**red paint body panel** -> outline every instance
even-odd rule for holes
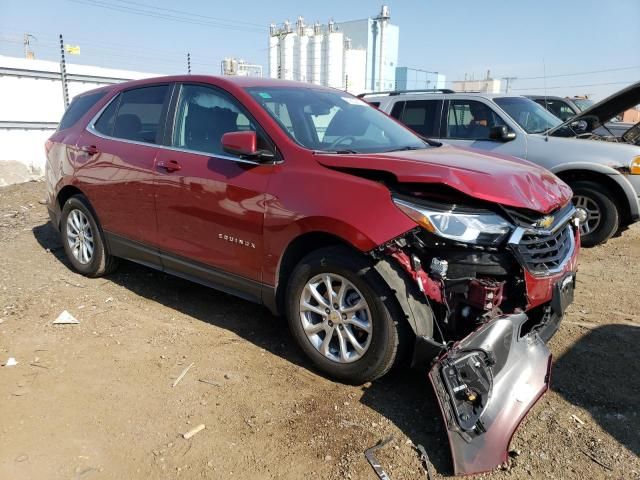
[[[156,213],[154,194],[154,166],[156,157],[159,151],[154,145],[140,145],[102,138],[85,131],[80,139],[79,146],[95,146],[99,153],[92,155],[82,153],[77,156],[74,183],[90,200],[100,220],[104,230],[123,236],[135,241],[157,246],[157,236]]]
[[[154,187],[158,227],[157,246],[162,251],[174,254],[254,280],[261,280],[262,259],[264,254],[263,242],[264,198],[274,165],[249,165],[196,153],[183,152],[163,149],[159,150],[157,162],[175,161],[181,166],[179,171],[169,173],[160,168],[156,168]]]
[[[483,200],[508,206],[533,210],[543,213],[547,213],[566,204],[572,197],[571,189],[550,172],[527,161],[475,150],[444,146],[434,149],[400,152],[391,154],[338,156],[332,155],[317,156],[321,164],[333,167],[365,168],[394,174],[400,182],[444,184],[470,196]]]

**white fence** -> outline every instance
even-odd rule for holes
[[[47,138],[53,133],[64,111],[62,84],[60,76],[60,65],[56,62],[0,56],[0,186],[43,175],[45,161],[44,144]],[[67,64],[67,79],[70,101],[75,95],[103,85],[116,83],[127,80],[158,76],[158,74],[108,69],[94,66]]]

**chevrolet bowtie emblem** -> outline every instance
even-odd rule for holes
[[[555,219],[555,217],[551,215],[550,215],[543,218],[536,223],[536,226],[540,228],[544,228],[546,229],[550,227],[553,223]]]

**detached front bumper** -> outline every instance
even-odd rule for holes
[[[534,330],[523,336],[519,336],[523,325],[528,319],[524,313],[499,317],[485,324],[451,348],[434,364],[429,373],[446,426],[456,475],[485,472],[493,469],[506,461],[509,443],[516,429],[527,413],[548,388],[551,362],[551,354],[538,332]]]

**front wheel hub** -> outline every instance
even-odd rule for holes
[[[575,195],[573,198],[573,202],[576,209],[576,214],[579,221],[580,234],[583,236],[594,232],[599,226],[601,222],[602,213],[597,203],[590,197],[583,195]]]
[[[367,351],[370,345],[372,336],[372,319],[370,310],[365,298],[353,283],[341,275],[332,273],[322,273],[311,278],[306,284],[301,293],[299,316],[303,329],[309,341],[320,354],[336,363],[350,363],[359,360]]]

